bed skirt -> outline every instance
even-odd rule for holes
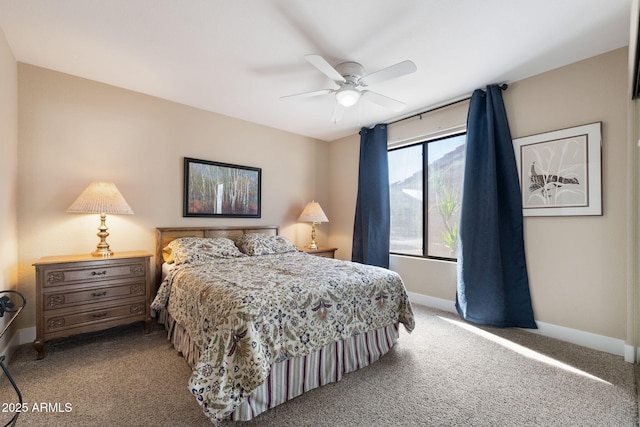
[[[272,365],[267,380],[236,408],[228,419],[235,421],[247,421],[268,410],[311,390],[342,379],[344,374],[360,369],[376,361],[394,346],[399,336],[399,327],[397,323],[382,328],[353,336],[341,341],[333,342],[310,354],[285,360]],[[181,353],[189,365],[193,368],[200,356],[201,351],[191,340],[187,331],[168,314],[165,309],[158,313],[158,321],[166,326],[168,337],[176,350]]]

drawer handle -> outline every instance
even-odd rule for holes
[[[107,316],[107,312],[105,312],[101,313],[93,314],[92,317],[96,319],[105,317]]]
[[[103,291],[99,292],[92,292],[91,295],[92,297],[96,297],[105,296],[107,293],[107,291]]]
[[[97,276],[106,275],[107,273],[106,269],[105,271],[99,272],[94,271],[90,274],[93,276]]]

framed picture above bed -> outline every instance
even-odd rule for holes
[[[261,218],[261,169],[259,168],[216,162],[184,157],[184,180],[183,217],[236,217]]]
[[[601,148],[601,122],[519,138],[513,140],[522,196],[523,216],[555,216],[602,215]]]

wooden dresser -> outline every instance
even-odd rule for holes
[[[303,252],[313,255],[318,256],[330,258],[334,258],[336,249],[338,248],[332,247],[319,246],[317,249],[301,248],[300,251]]]
[[[151,324],[150,304],[151,300],[150,261],[151,254],[143,251],[118,252],[107,258],[95,258],[91,254],[45,257],[40,259],[34,264],[36,271],[36,338],[33,345],[38,353],[38,359],[44,358],[44,345],[47,340],[83,333],[96,331],[139,321],[145,321],[145,332],[149,332]]]

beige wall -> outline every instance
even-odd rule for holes
[[[510,84],[508,90],[503,94],[513,138],[595,122],[603,121],[603,217],[525,217],[525,240],[532,297],[536,319],[543,322],[615,338],[626,339],[626,323],[627,261],[627,233],[627,52],[625,48]],[[349,259],[351,255],[351,236],[355,206],[359,137],[353,136],[331,143],[329,158],[331,162],[331,204],[343,208],[331,225],[331,243],[339,247],[339,258]],[[401,274],[409,291],[450,301],[455,301],[456,267],[454,263],[393,256],[390,265]]]
[[[18,120],[17,77],[17,64],[10,49],[3,32],[0,29],[0,151],[3,155],[0,155],[0,289],[15,289],[17,280],[17,196],[18,162],[18,137],[17,126]],[[0,323],[0,328],[4,328],[4,323]],[[0,349],[4,347],[4,342],[0,344]]]
[[[18,244],[19,287],[34,301],[34,261],[43,256],[91,252],[99,241],[96,236],[99,219],[97,215],[66,214],[66,209],[92,180],[109,180],[115,183],[135,212],[133,216],[108,216],[107,223],[110,234],[108,240],[113,251],[146,250],[153,253],[155,249],[154,228],[160,226],[233,225],[279,225],[283,235],[300,245],[308,244],[310,226],[295,223],[306,203],[312,199],[319,201],[330,219],[334,212],[328,198],[327,169],[329,149],[327,143],[227,117],[99,83],[24,64],[18,64],[19,105],[18,220]],[[258,219],[182,218],[183,176],[183,156],[262,168],[262,217]],[[26,312],[21,327],[33,326],[36,319],[33,303]],[[317,237],[324,240],[331,224],[322,224]]]
[[[109,216],[110,242],[113,250],[154,249],[153,229],[157,226],[187,225],[280,224],[282,233],[301,246],[308,242],[309,226],[294,223],[305,203],[313,198],[321,203],[331,222],[318,227],[318,241],[339,247],[337,257],[350,260],[357,179],[359,140],[357,134],[329,144],[21,63],[17,67],[19,94],[18,113],[4,97],[0,109],[2,150],[18,151],[18,169],[3,155],[1,203],[7,203],[7,212],[17,211],[18,255],[6,247],[2,263],[3,280],[10,280],[11,270],[18,268],[18,287],[33,301],[34,279],[32,263],[40,256],[89,252],[96,246],[98,219],[93,216],[65,214],[66,208],[90,181],[98,179],[114,180],[136,213],[132,216]],[[513,83],[504,95],[513,138],[598,121],[603,121],[603,217],[525,218],[525,239],[536,320],[616,338],[626,339],[627,223],[627,145],[626,48]],[[263,168],[262,219],[251,220],[182,218],[182,158],[186,156]],[[393,256],[392,267],[402,274],[409,291],[451,301],[455,298],[455,264]],[[5,41],[0,39],[1,84],[16,92],[16,64]],[[16,245],[15,221],[10,215],[0,220],[0,232],[9,234],[8,246]],[[21,328],[34,325],[34,309],[32,304],[20,324]],[[19,196],[16,203],[14,194],[17,173]],[[17,115],[19,144],[14,137]]]
[[[602,121],[602,146],[603,217],[525,218],[525,239],[535,313],[540,320],[626,340],[626,322],[627,262],[635,262],[627,259],[627,106],[627,49],[621,49],[513,84],[505,96],[512,134],[516,137],[598,121]]]

